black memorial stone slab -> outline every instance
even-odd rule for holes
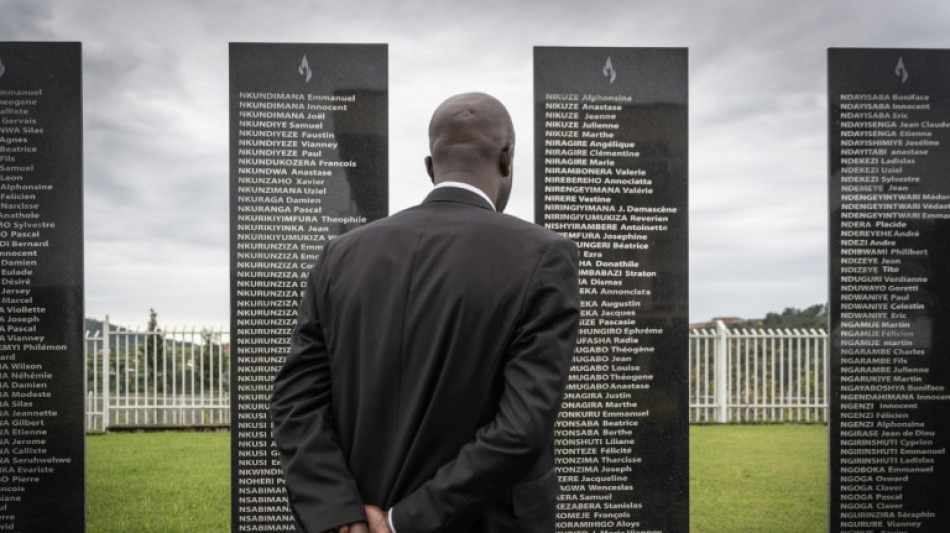
[[[830,49],[828,55],[829,98],[831,357],[830,477],[831,532],[950,532],[950,461],[946,453],[950,440],[950,224],[950,50]]]
[[[327,243],[337,235],[388,214],[388,96],[387,49],[385,45],[231,43],[230,54],[231,367],[232,531],[293,530],[293,520],[287,504],[275,446],[271,438],[268,410],[273,380],[289,351],[289,342],[306,276]]]
[[[561,532],[607,533],[636,531],[685,532],[688,528],[688,293],[688,227],[687,208],[688,136],[687,49],[538,47],[534,56],[535,154],[535,209],[537,222],[573,239],[579,245],[582,316],[570,379],[556,430],[556,462],[562,491],[557,504],[557,530]]]
[[[0,531],[85,531],[84,376],[83,349],[82,80],[80,43],[26,43],[4,42],[0,44],[0,311]]]

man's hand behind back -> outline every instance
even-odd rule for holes
[[[389,526],[389,523],[387,515],[385,511],[378,507],[370,505],[366,505],[365,510],[369,526],[369,533],[393,533]]]

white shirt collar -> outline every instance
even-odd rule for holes
[[[497,211],[494,204],[485,192],[478,188],[467,183],[454,181],[445,181],[438,184],[433,188],[452,187],[468,190],[477,194],[489,203],[492,209]]]

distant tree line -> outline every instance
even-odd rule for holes
[[[117,394],[174,392],[185,394],[194,394],[210,390],[217,391],[226,390],[229,385],[228,353],[212,330],[202,328],[199,339],[192,336],[171,337],[159,327],[157,312],[150,308],[146,332],[132,333],[129,328],[111,326],[109,371],[110,375],[110,388]],[[103,340],[86,347],[97,355],[86,360],[89,389],[93,390],[96,377],[101,371],[99,355],[103,352]],[[94,319],[86,318],[86,330],[93,332],[102,331],[103,323]]]
[[[780,329],[819,329],[828,330],[828,304],[816,304],[803,309],[788,307],[781,312],[770,312],[762,319],[749,320],[730,327],[749,328]]]

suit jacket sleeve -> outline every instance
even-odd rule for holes
[[[330,410],[331,386],[328,352],[316,304],[315,274],[319,268],[319,260],[308,279],[308,284],[300,305],[297,325],[292,338],[290,354],[275,380],[271,409],[273,421],[273,434],[279,453],[291,509],[298,527],[307,532],[323,532],[341,525],[365,520],[362,499],[342,452]]]
[[[446,464],[428,481],[393,507],[392,516],[397,533],[427,533],[438,532],[473,520],[525,478],[544,450],[551,446],[554,426],[565,386],[575,343],[579,314],[577,246],[565,239],[556,239],[544,249],[532,275],[518,321],[513,330],[503,371],[505,384],[495,419],[478,430],[474,439],[463,447],[454,460]]]

